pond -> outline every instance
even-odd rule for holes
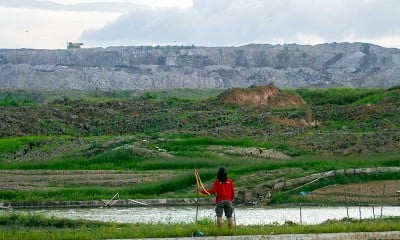
[[[274,208],[244,207],[236,207],[234,216],[238,225],[282,224],[288,221],[304,224],[316,224],[321,223],[329,219],[335,219],[339,220],[348,217],[356,219],[375,218],[385,217],[392,216],[400,216],[400,206],[384,206],[383,208],[376,206],[374,207],[304,207]],[[132,207],[130,208],[91,208],[59,209],[36,209],[12,210],[12,212],[19,213],[43,214],[47,216],[59,217],[73,219],[100,220],[100,221],[126,223],[191,223],[196,221],[196,207]],[[200,207],[198,213],[198,219],[216,219],[213,207]],[[4,215],[5,210],[0,212]]]

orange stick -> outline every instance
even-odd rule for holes
[[[195,170],[195,174],[197,186],[198,189],[201,189],[201,183],[200,185],[199,175],[197,170]]]
[[[207,195],[211,195],[206,189],[203,184],[201,180],[200,176],[197,170],[195,170],[195,173],[197,184],[198,189],[202,189]]]

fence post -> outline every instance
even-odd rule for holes
[[[360,221],[362,217],[361,212],[361,184],[359,187],[358,197],[359,195],[359,215]]]
[[[300,225],[302,225],[302,204],[300,201],[299,205],[300,215]]]
[[[349,218],[349,212],[347,199],[347,195],[345,193],[345,202],[346,208],[347,218]]]
[[[376,219],[375,216],[375,210],[373,205],[372,207],[374,220]]]
[[[383,216],[383,205],[385,190],[385,185],[384,183],[383,188],[381,199],[381,211],[380,218],[384,217]]]

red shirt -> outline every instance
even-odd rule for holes
[[[223,183],[218,181],[218,179],[216,179],[213,184],[212,188],[207,190],[210,194],[216,193],[216,198],[215,203],[217,204],[222,201],[224,200],[232,202],[233,201],[235,192],[234,191],[234,184],[232,180],[231,179],[227,179],[227,181]],[[207,193],[203,190],[200,191],[204,194],[206,194]]]

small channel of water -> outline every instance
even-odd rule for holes
[[[261,208],[239,207],[235,209],[236,224],[241,225],[282,224],[288,221],[305,224],[316,224],[321,223],[329,219],[335,219],[339,220],[348,217],[356,219],[363,218],[380,218],[382,210],[382,216],[400,216],[400,206],[384,206],[382,207],[350,207],[348,209],[345,207],[308,207],[286,208]],[[65,209],[48,209],[12,210],[12,212],[19,213],[43,214],[47,216],[52,216],[64,218],[95,220],[110,222],[129,223],[190,223],[195,222],[196,212],[196,207],[134,207],[130,208],[87,208]],[[214,209],[211,207],[199,207],[198,219],[215,219]],[[2,210],[0,214],[8,212]]]

